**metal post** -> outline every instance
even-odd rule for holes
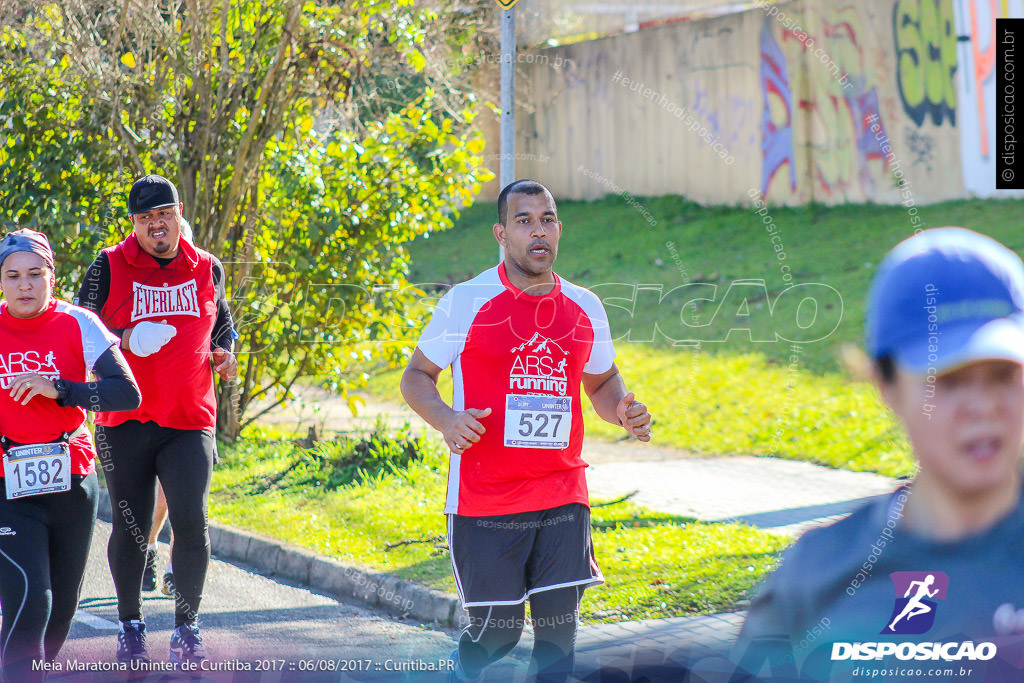
[[[501,87],[500,160],[499,182],[502,189],[515,180],[515,78],[516,54],[514,10],[510,8],[502,11],[501,28],[501,56],[500,67]],[[499,246],[499,262],[504,260],[504,250]]]

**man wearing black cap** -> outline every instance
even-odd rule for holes
[[[121,337],[121,346],[142,391],[142,404],[138,410],[100,415],[97,420],[96,441],[115,512],[107,556],[117,592],[120,627],[117,655],[119,661],[149,660],[142,611],[141,588],[157,478],[164,489],[175,539],[171,557],[175,572],[175,626],[170,645],[170,662],[195,664],[206,657],[196,620],[210,555],[210,543],[207,528],[207,501],[215,447],[216,404],[211,366],[225,380],[233,379],[238,368],[231,349],[235,335],[225,295],[224,270],[218,259],[181,237],[182,209],[175,186],[164,177],[148,174],[134,183],[128,197],[129,218],[135,230],[120,244],[103,250],[88,270],[76,301],[97,313],[109,329]]]

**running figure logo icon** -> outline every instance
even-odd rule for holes
[[[945,600],[949,582],[948,576],[944,572],[931,571],[927,572],[894,572],[890,574],[897,596],[894,607],[887,626],[880,632],[884,634],[894,634],[913,635],[926,633],[933,625],[938,604],[936,600]]]

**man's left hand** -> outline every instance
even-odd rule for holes
[[[220,347],[215,347],[212,352],[212,357],[214,365],[214,371],[218,373],[222,380],[229,381],[236,379],[237,375],[237,361],[234,354]]]
[[[651,439],[651,418],[646,405],[635,400],[635,394],[631,392],[622,397],[617,406],[616,411],[620,423],[629,433],[640,441],[647,442]]]

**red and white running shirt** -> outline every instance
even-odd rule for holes
[[[6,300],[0,304],[0,433],[20,444],[51,442],[58,440],[64,432],[72,433],[86,421],[86,410],[76,406],[59,407],[55,400],[38,394],[25,405],[11,399],[10,390],[14,379],[23,373],[35,373],[52,381],[62,378],[68,381],[83,382],[88,380],[98,358],[118,341],[92,312],[58,299],[51,298],[49,305],[40,315],[32,318],[18,318],[9,313]],[[87,475],[94,471],[95,449],[89,432],[84,430],[70,441],[71,467],[72,474]],[[4,475],[0,458],[0,476]]]
[[[583,373],[600,375],[611,368],[615,355],[606,314],[596,294],[555,276],[554,289],[543,296],[531,296],[508,282],[503,263],[455,287],[441,298],[417,345],[421,352],[440,368],[452,367],[454,389],[453,410],[492,408],[490,416],[480,419],[486,430],[479,441],[461,455],[451,453],[445,513],[473,516],[489,516],[547,509],[570,503],[590,504],[581,454],[584,433],[580,390]]]

